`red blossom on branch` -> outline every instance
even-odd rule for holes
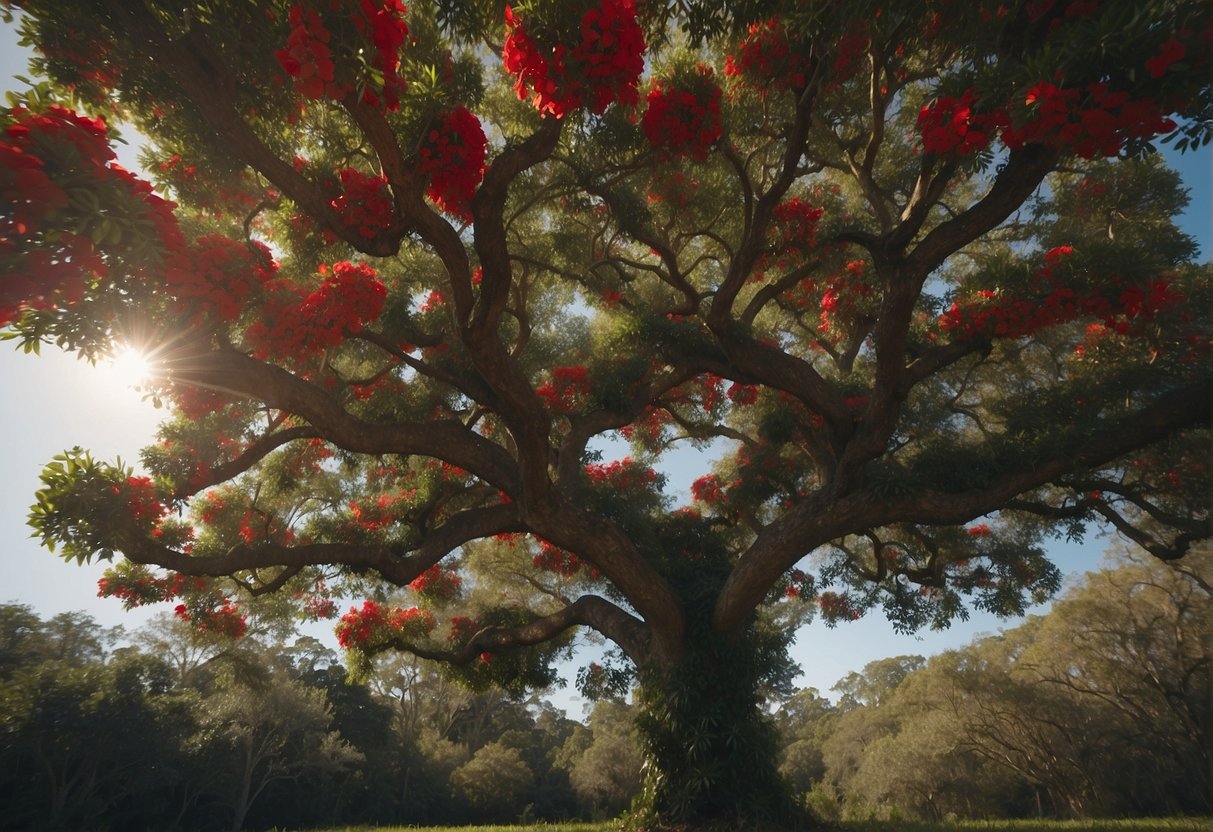
[[[484,174],[487,140],[480,122],[467,108],[461,106],[443,115],[439,120],[439,126],[429,132],[419,151],[419,171],[431,180],[426,194],[441,210],[466,222],[471,220],[471,200]]]
[[[421,638],[429,635],[435,626],[434,616],[428,611],[416,608],[403,609],[398,607],[390,610],[371,600],[365,600],[361,608],[353,607],[342,617],[335,630],[339,645],[345,649],[357,649],[372,645],[376,639],[399,634],[407,638]]]
[[[356,333],[379,316],[386,298],[386,288],[372,267],[362,263],[338,262],[321,285],[310,292],[282,280],[270,281],[262,316],[245,330],[245,338],[259,359],[270,357],[298,361],[340,344],[347,335]]]
[[[636,463],[631,457],[626,457],[621,460],[615,460],[609,463],[590,463],[585,466],[585,473],[592,484],[599,486],[608,485],[619,491],[626,491],[646,488],[656,484],[659,478],[653,469]]]
[[[336,82],[336,66],[333,60],[330,44],[332,37],[321,16],[310,4],[298,3],[287,12],[291,31],[285,47],[276,51],[275,56],[285,72],[295,80],[296,89],[306,98],[313,99],[329,98],[339,100],[353,91],[352,85]]]
[[[508,5],[505,11],[506,37],[503,52],[505,70],[516,77],[515,92],[522,101],[530,95],[540,113],[560,118],[580,106],[588,105],[594,113],[602,113],[614,100],[633,107],[638,101],[637,83],[644,66],[643,54],[646,47],[633,0],[602,0],[598,4],[587,9],[581,17],[577,42],[571,45],[533,31]]]
[[[742,79],[765,94],[766,89],[801,89],[806,85],[810,68],[808,59],[782,21],[777,18],[771,18],[763,21],[752,23],[738,44],[736,54],[727,55],[724,67],[724,76]]]
[[[369,176],[351,167],[338,171],[343,194],[330,201],[330,205],[339,215],[346,226],[357,228],[361,236],[369,239],[392,226],[395,220],[394,203],[388,189],[386,177],[380,176]]]
[[[550,381],[538,386],[535,391],[551,411],[562,413],[571,413],[590,391],[589,370],[583,366],[554,367]]]
[[[641,127],[651,145],[674,156],[689,156],[697,160],[705,160],[712,146],[721,138],[723,131],[720,108],[721,90],[714,82],[712,70],[701,64],[697,69],[697,76],[684,80],[657,81],[647,96],[647,109],[641,121]]]
[[[420,595],[433,600],[444,601],[450,601],[459,595],[462,585],[462,579],[455,571],[443,570],[440,564],[435,564],[421,574],[409,584],[409,588]]]
[[[1152,78],[1157,79],[1165,75],[1171,65],[1183,59],[1186,53],[1186,48],[1176,37],[1172,36],[1162,44],[1160,52],[1145,62],[1146,68]]]
[[[250,302],[258,297],[264,284],[271,279],[278,266],[264,244],[238,242],[222,235],[210,234],[199,238],[171,262],[165,276],[167,289],[178,301],[183,311],[192,312],[196,318],[214,317],[224,321],[232,321],[241,315]]]

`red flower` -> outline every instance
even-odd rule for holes
[[[426,597],[443,601],[453,599],[461,590],[462,578],[453,571],[444,571],[439,564],[435,564],[421,574],[409,584],[410,589]]]
[[[342,187],[342,194],[330,201],[330,206],[340,215],[344,224],[351,227],[357,227],[361,236],[369,239],[375,237],[379,232],[390,228],[394,222],[394,203],[388,190],[386,178],[382,176],[370,176],[350,167],[337,171]]]
[[[696,479],[691,485],[692,496],[695,501],[713,505],[720,503],[725,498],[725,491],[719,478],[713,474],[707,474]]]
[[[516,77],[515,90],[519,98],[524,100],[531,94],[535,106],[541,113],[559,118],[580,106],[587,105],[598,114],[615,101],[634,106],[638,102],[637,83],[644,66],[645,43],[633,0],[601,0],[598,4],[587,9],[581,17],[578,42],[571,46],[552,34],[534,31],[507,6],[505,11],[506,37],[503,52],[504,69]]]
[[[484,174],[487,140],[480,122],[467,108],[461,106],[442,116],[438,127],[429,133],[419,151],[421,173],[431,178],[426,193],[441,210],[466,222],[471,220],[471,200]]]
[[[711,69],[700,65],[697,76],[684,85],[677,80],[655,83],[647,98],[648,107],[641,122],[642,129],[652,146],[664,150],[676,156],[690,156],[698,160],[705,159],[711,146],[719,140],[723,132],[720,110],[721,89],[713,82]]]
[[[804,52],[782,22],[776,18],[750,24],[747,34],[738,42],[737,55],[727,55],[723,73],[728,77],[743,78],[764,93],[768,88],[783,89],[801,89],[807,83],[808,61]]]
[[[535,391],[544,401],[550,410],[563,413],[569,413],[576,407],[580,399],[589,394],[589,380],[588,369],[582,366],[570,366],[553,368],[551,381],[538,386]]]
[[[976,93],[971,87],[958,98],[943,95],[921,109],[918,119],[918,126],[921,133],[924,151],[932,153],[969,155],[986,149],[993,139],[998,128],[1008,123],[1005,113],[997,109],[984,113],[975,113]]]
[[[1160,78],[1167,72],[1171,65],[1182,59],[1186,52],[1184,45],[1173,36],[1162,44],[1160,52],[1146,61],[1145,65],[1151,77],[1156,79]]]

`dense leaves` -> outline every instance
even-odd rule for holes
[[[1171,561],[1209,535],[1209,272],[1173,221],[1186,197],[1154,154],[1160,142],[1196,148],[1213,136],[1208,14],[1196,0],[1139,5],[1113,2],[656,4],[618,0],[501,3],[281,1],[260,6],[27,0],[20,23],[49,81],[16,99],[0,141],[0,319],[28,351],[49,340],[94,358],[131,339],[158,361],[150,393],[172,407],[157,443],[144,454],[147,479],[74,453],[50,467],[32,521],[44,541],[76,559],[124,557],[133,567],[122,601],[167,600],[185,586],[183,619],[233,634],[251,599],[280,616],[332,617],[352,599],[341,637],[363,673],[377,654],[397,649],[442,662],[472,687],[544,685],[578,629],[589,628],[618,645],[620,678],[637,672],[667,734],[648,791],[654,821],[739,822],[773,794],[773,764],[757,709],[763,687],[786,670],[786,643],[810,615],[838,624],[881,608],[899,630],[944,626],[973,608],[1014,616],[1059,588],[1046,541],[1102,523]],[[700,694],[666,708],[707,665],[740,685],[690,768],[672,769],[708,706]],[[116,166],[107,142],[117,121],[143,131],[154,184]],[[767,760],[730,787],[705,772],[743,768],[741,753]],[[700,471],[672,470],[673,449],[702,450]]]

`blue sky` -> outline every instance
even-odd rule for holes
[[[96,598],[96,581],[103,567],[69,565],[31,540],[25,518],[43,465],[65,449],[77,444],[90,450],[96,458],[137,463],[139,449],[153,439],[159,413],[137,393],[116,383],[112,376],[50,346],[38,357],[23,355],[0,343],[0,379],[7,394],[0,399],[0,428],[8,439],[0,448],[0,468],[6,475],[0,482],[0,602],[27,603],[44,617],[71,610],[85,610],[106,626],[138,627],[159,609],[124,612],[118,602]],[[830,631],[817,623],[800,632],[793,654],[804,670],[799,683],[824,691],[847,673],[881,657],[911,653],[927,655],[967,643],[977,634],[1015,624],[984,615],[956,624],[948,631],[910,636],[897,635],[879,613]],[[1202,258],[1209,259],[1211,231],[1210,185],[1213,174],[1209,147],[1202,152],[1172,159],[1191,189],[1192,202],[1182,224],[1202,244]],[[1108,541],[1091,536],[1084,545],[1059,545],[1051,551],[1058,565],[1072,577],[1099,566]],[[10,76],[26,73],[24,52],[17,46],[13,27],[0,24],[0,78],[10,90],[21,86]],[[577,697],[569,690],[553,698],[574,716],[581,715]],[[134,166],[127,150],[122,162]]]

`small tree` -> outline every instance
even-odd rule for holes
[[[139,475],[73,450],[48,466],[31,522],[68,559],[121,556],[102,588],[132,604],[171,599],[183,620],[239,636],[249,596],[296,598],[306,615],[332,615],[339,596],[372,597],[343,617],[337,633],[357,664],[386,649],[447,662],[471,684],[543,685],[575,628],[590,627],[619,647],[612,665],[584,676],[592,688],[636,670],[649,774],[641,819],[693,822],[791,818],[761,702],[787,675],[786,644],[809,612],[840,622],[881,606],[899,630],[945,625],[967,606],[1014,615],[1059,585],[1040,541],[1104,521],[1168,559],[1208,532],[1209,276],[1171,220],[1184,199],[1176,177],[1151,160],[1156,138],[1182,149],[1209,141],[1213,117],[1205,4],[1061,1],[669,3],[627,0],[484,2],[365,0],[359,3],[25,0],[23,26],[50,83],[27,92],[3,122],[0,317],[27,350],[49,340],[94,359],[129,341],[157,360],[151,392],[173,407]],[[146,134],[154,188],[115,164],[102,117],[128,121]],[[704,450],[705,469],[681,507],[656,467],[678,442]],[[383,587],[409,588],[409,601],[388,603]]]

